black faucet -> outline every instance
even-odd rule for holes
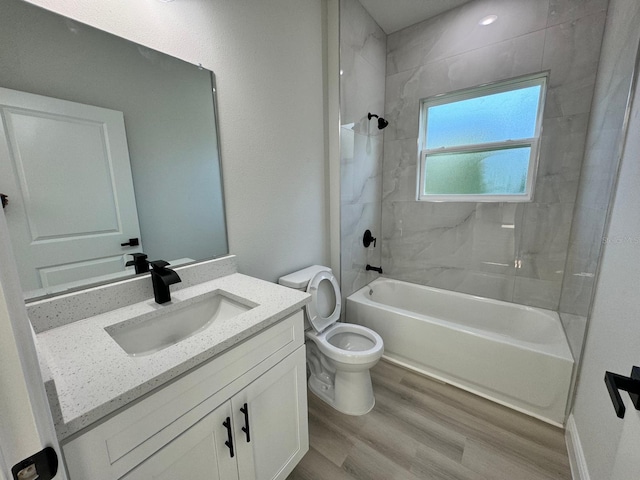
[[[147,255],[143,253],[134,253],[129,255],[133,256],[133,260],[126,262],[126,266],[134,266],[136,274],[139,274],[149,272],[149,263],[147,260]]]
[[[170,289],[169,286],[182,281],[175,271],[166,267],[171,264],[163,260],[149,261],[152,268],[151,271],[151,275],[155,299],[156,303],[161,304],[171,301]]]
[[[366,266],[366,271],[375,271],[379,273],[380,274],[384,273],[383,272],[381,267],[374,267],[368,264]]]

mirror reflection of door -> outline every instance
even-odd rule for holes
[[[115,275],[124,271],[127,254],[142,251],[142,246],[120,246],[131,238],[140,238],[140,233],[124,121],[122,112],[0,88],[0,190],[10,198],[5,212],[10,232],[13,250],[18,260],[20,279],[24,291],[32,291],[75,282],[91,277]]]

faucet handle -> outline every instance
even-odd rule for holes
[[[152,267],[155,270],[161,270],[170,265],[170,263],[166,261],[162,260],[157,260],[153,261],[148,262]]]
[[[376,238],[374,238],[370,230],[368,229],[367,229],[364,234],[363,239],[363,244],[365,248],[369,247],[372,242],[375,249],[376,244]]]
[[[147,257],[147,255],[143,253],[134,253],[130,254],[127,254],[133,257],[133,260],[127,262],[125,266],[130,266],[140,262],[146,261]]]

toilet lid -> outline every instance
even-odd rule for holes
[[[306,291],[311,294],[312,298],[306,309],[309,322],[315,331],[320,333],[339,319],[341,310],[341,298],[339,286],[335,277],[331,271],[320,271],[310,280]]]

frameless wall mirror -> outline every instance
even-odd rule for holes
[[[0,190],[8,198],[4,209],[26,299],[34,298],[135,275],[131,253],[145,253],[149,260],[163,259],[177,265],[228,254],[215,105],[215,79],[213,72],[52,13],[19,0],[5,0],[0,17]]]

